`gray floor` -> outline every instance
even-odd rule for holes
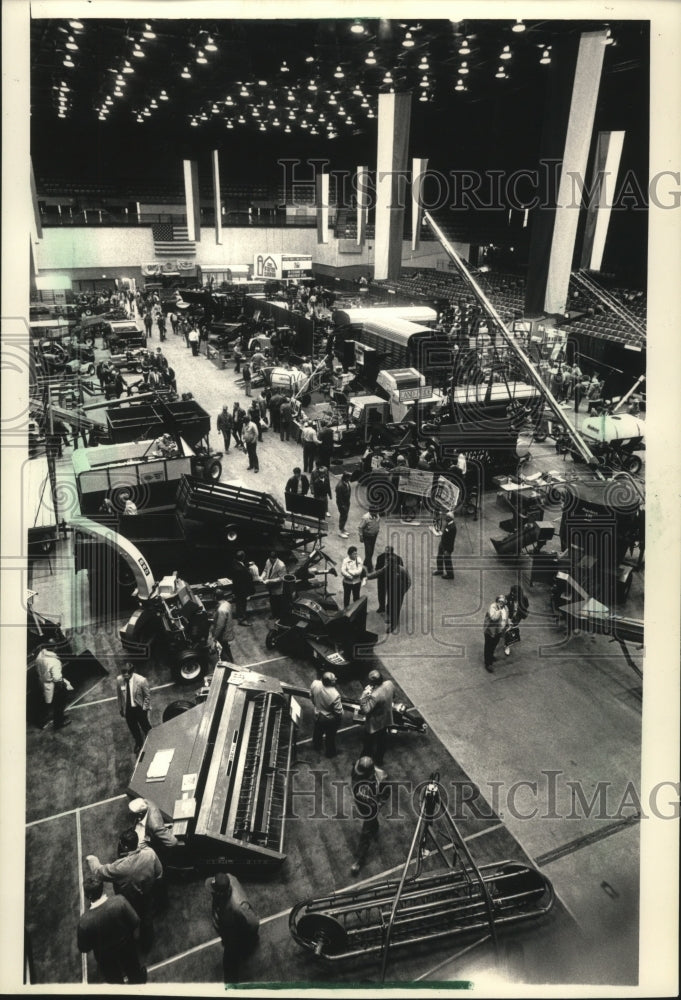
[[[602,982],[604,968],[612,968],[616,982],[637,981],[639,829],[630,819],[636,810],[620,806],[628,781],[637,785],[640,772],[641,682],[617,644],[592,635],[567,636],[549,611],[546,587],[529,588],[525,562],[505,563],[496,556],[489,540],[506,514],[497,507],[494,493],[486,494],[478,522],[459,517],[454,582],[431,576],[436,541],[427,519],[404,525],[396,516],[385,520],[378,545],[391,541],[404,556],[414,578],[399,633],[382,637],[376,652],[454,758],[496,808],[512,834],[552,879],[555,889],[593,945],[592,960]],[[499,654],[495,675],[486,673],[482,664],[482,619],[486,605],[518,579],[527,587],[532,611],[523,628],[522,641],[507,658]],[[222,372],[204,357],[193,358],[180,337],[170,335],[163,348],[176,372],[180,391],[190,391],[214,419],[224,403],[247,402],[230,367]],[[303,455],[299,447],[267,431],[259,448],[261,472],[257,477],[247,471],[247,457],[234,449],[224,458],[223,481],[239,481],[282,498],[284,482]],[[47,612],[61,610],[67,627],[82,619],[81,595],[72,589],[72,575],[36,563],[30,585],[41,593],[36,607]],[[338,536],[334,505],[325,550],[338,561],[356,536],[356,527],[363,510],[360,495],[354,496],[346,541]],[[530,470],[555,469],[573,474],[579,470],[546,445],[534,446]],[[642,576],[637,576],[626,613],[636,617],[642,608]],[[369,584],[370,628],[383,633],[373,586]],[[70,448],[59,465],[64,479],[69,479]],[[630,646],[629,654],[641,670],[642,652]],[[221,437],[213,429],[211,446],[222,449]],[[456,979],[468,974],[458,961]],[[594,795],[603,809],[588,808]],[[446,961],[437,977],[448,979]],[[427,774],[409,776],[421,781]]]

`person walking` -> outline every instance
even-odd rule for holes
[[[248,397],[252,397],[252,388],[251,390],[252,373],[251,366],[247,361],[243,366],[241,373],[244,384],[245,395]]]
[[[346,608],[350,605],[350,600],[355,601],[359,599],[362,580],[366,577],[366,572],[362,558],[358,556],[357,550],[357,546],[350,546],[347,551],[347,555],[343,560],[341,566],[341,576],[343,584],[343,607]]]
[[[101,876],[90,874],[83,879],[83,893],[89,907],[80,916],[77,929],[77,946],[81,953],[93,952],[100,974],[107,984],[143,984],[147,982],[147,970],[140,962],[135,936],[140,924],[140,920],[135,910],[123,895],[108,896],[103,892],[104,882]]]
[[[365,555],[365,564],[369,572],[373,572],[373,556],[380,528],[380,519],[377,511],[373,508],[364,514],[360,521],[359,530],[359,539],[363,542]]]
[[[365,727],[363,753],[372,757],[375,763],[382,765],[384,757],[387,738],[387,732],[393,721],[393,710],[394,685],[392,681],[384,678],[379,670],[373,670],[368,673],[367,683],[360,697],[360,709],[365,718]]]
[[[258,427],[248,415],[242,433],[243,440],[246,446],[249,462],[248,469],[257,473],[259,472],[259,464],[257,452],[258,434]]]
[[[485,614],[483,632],[484,630],[484,665],[487,672],[494,673],[494,653],[499,642],[507,629],[509,618],[505,595],[499,595],[489,607]]]
[[[331,464],[334,444],[333,428],[327,425],[325,421],[321,421],[318,437],[319,441],[318,449],[319,463],[329,468]]]
[[[229,451],[233,425],[233,417],[226,403],[217,417],[217,430],[222,434],[225,453]]]
[[[281,404],[279,413],[280,433],[280,437],[281,441],[286,441],[290,440],[291,431],[293,420],[293,412],[290,399],[286,398]]]
[[[387,773],[377,766],[369,755],[364,755],[357,760],[353,766],[350,779],[353,798],[356,808],[356,813],[362,820],[362,826],[355,858],[351,868],[351,874],[357,875],[366,861],[371,841],[377,839],[379,832],[379,823],[378,819],[380,807],[391,792],[386,785]]]
[[[257,427],[258,435],[258,442],[261,443],[263,439],[262,438],[261,411],[257,400],[255,398],[249,408],[248,413],[249,417]]]
[[[435,576],[443,576],[443,578],[453,580],[454,578],[452,557],[457,533],[457,529],[453,512],[450,511],[445,514],[442,534],[440,538],[437,554],[437,567],[433,574]]]
[[[509,657],[511,646],[520,641],[520,623],[529,615],[529,601],[520,585],[513,585],[506,597],[506,603],[509,617],[508,626],[504,633],[504,654]]]
[[[45,709],[41,728],[45,730],[52,721],[53,730],[59,730],[71,725],[71,720],[65,718],[65,709],[67,698],[67,693],[73,691],[72,685],[63,675],[62,663],[52,646],[52,640],[48,640],[46,644],[42,645],[35,659],[35,665],[42,690]]]
[[[310,477],[310,482],[312,494],[316,499],[324,501],[324,512],[326,517],[330,517],[328,510],[328,500],[331,496],[331,491],[328,471],[327,467],[318,460],[315,464],[315,468]]]
[[[276,392],[271,395],[269,402],[270,421],[273,431],[280,432],[280,408],[286,398],[280,392]]]
[[[223,977],[225,985],[237,983],[240,977],[239,972],[242,960],[252,952],[258,943],[260,921],[247,898],[242,886],[236,876],[219,871],[216,875],[205,880],[205,886],[211,894],[211,913],[213,925],[222,942],[223,950]]]
[[[194,325],[190,330],[187,339],[192,351],[192,355],[196,358],[199,354],[200,340],[200,334]]]
[[[312,742],[313,747],[317,752],[321,752],[324,740],[326,743],[326,758],[332,758],[336,756],[336,735],[342,719],[343,712],[341,698],[336,686],[338,678],[331,672],[325,672],[321,679],[317,678],[311,683],[310,696],[314,711],[314,724]]]
[[[235,663],[230,644],[234,641],[234,631],[232,607],[225,595],[225,591],[221,588],[217,588],[215,594],[218,601],[213,620],[209,633],[209,638],[219,645],[219,659]]]
[[[144,314],[143,321],[147,338],[150,338],[152,335],[152,324],[153,322],[151,314],[147,309]]]
[[[241,407],[238,401],[234,403],[232,414],[233,422],[232,433],[235,443],[238,447],[242,447],[243,443],[242,434],[243,428],[247,415],[245,411]]]
[[[235,561],[232,567],[232,580],[233,596],[238,624],[245,626],[252,625],[247,619],[247,600],[254,592],[254,581],[247,564],[245,552],[241,550],[236,553]]]
[[[260,579],[267,589],[269,596],[272,616],[275,620],[282,617],[286,608],[286,603],[284,597],[284,578],[286,574],[286,567],[284,562],[278,558],[276,551],[271,550],[264,567]]]
[[[162,311],[158,313],[157,322],[159,330],[159,337],[162,342],[166,340],[166,319]]]
[[[303,470],[307,473],[313,472],[315,458],[319,444],[319,440],[315,429],[309,421],[306,421],[301,434],[301,438],[303,449]]]
[[[348,532],[345,530],[349,514],[351,499],[350,472],[344,471],[341,476],[340,480],[335,487],[335,493],[336,503],[339,514],[339,521],[338,525],[340,538],[348,538]]]
[[[401,560],[391,560],[388,566],[386,592],[386,633],[397,631],[400,621],[401,610],[405,597],[411,586],[411,577]]]
[[[241,364],[243,360],[244,354],[243,350],[238,342],[235,342],[233,349],[233,358],[235,362],[234,371],[235,373],[239,374],[241,370]]]
[[[124,666],[117,678],[117,697],[119,712],[126,722],[135,742],[135,751],[137,755],[142,748],[148,732],[152,728],[148,718],[151,702],[149,685],[147,679],[133,670],[133,666],[128,662]]]

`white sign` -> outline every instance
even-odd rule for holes
[[[254,255],[253,277],[270,280],[302,276],[312,271],[312,259],[311,255],[273,253],[264,253]]]
[[[400,389],[398,390],[400,402],[406,402],[425,398],[429,398],[432,394],[432,386],[425,385],[421,386]]]

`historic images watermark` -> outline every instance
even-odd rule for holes
[[[509,781],[491,780],[481,786],[469,780],[437,781],[436,805],[429,815],[436,820],[446,811],[455,822],[467,820],[577,820],[590,819],[609,822],[630,819],[678,819],[681,814],[679,799],[681,784],[670,780],[661,780],[643,794],[635,781],[615,782],[604,779],[596,782],[570,778],[560,769],[541,770],[539,778]],[[336,777],[322,766],[292,771],[286,818],[307,820],[367,818],[354,808],[349,779]],[[417,781],[408,778],[392,777],[384,784],[390,793],[381,809],[382,819],[412,822],[419,817],[424,793],[433,783],[432,779]]]
[[[407,195],[408,186],[418,179],[420,205],[427,210],[526,211],[534,209],[570,208],[579,209],[585,204],[593,204],[616,211],[647,211],[650,206],[667,210],[681,208],[681,171],[663,170],[652,174],[646,184],[632,168],[617,176],[603,169],[588,179],[576,171],[568,171],[559,203],[557,199],[562,180],[560,159],[540,160],[538,166],[510,171],[458,169],[443,171],[430,168],[416,175],[409,169],[398,171],[365,171],[361,173],[342,169],[330,169],[329,159],[310,159],[286,158],[277,161],[285,190],[295,204],[298,196],[303,204],[309,204],[309,194],[318,176],[328,172],[330,197],[338,207],[348,208],[355,204],[370,209],[376,208],[378,188],[390,177],[391,208],[398,210],[406,208],[410,201]]]

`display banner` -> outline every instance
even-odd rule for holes
[[[374,278],[378,280],[397,279],[401,268],[402,237],[404,224],[405,184],[405,174],[407,166],[412,93],[380,93],[378,107],[378,132],[377,155],[375,256]]]

